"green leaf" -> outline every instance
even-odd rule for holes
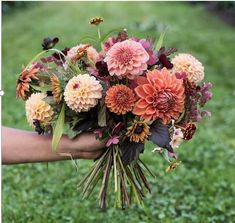
[[[65,106],[63,103],[63,105],[60,112],[59,116],[56,122],[55,128],[53,130],[52,146],[52,150],[55,151],[58,145],[60,140],[63,133],[63,129],[65,116]]]
[[[162,47],[164,39],[166,32],[166,28],[165,31],[162,32],[157,42],[156,46],[156,50],[158,50]]]
[[[113,29],[106,34],[101,37],[101,42],[103,42],[112,34],[116,32],[117,32],[117,33],[122,31],[124,29],[119,28],[121,29]]]
[[[80,42],[87,41],[88,40],[98,43],[98,40],[95,38],[91,36],[85,36],[78,41]]]
[[[48,85],[38,86],[30,84],[30,86],[34,89],[38,91],[43,92],[51,91],[51,85]]]

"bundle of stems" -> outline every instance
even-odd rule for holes
[[[136,203],[141,206],[143,205],[143,199],[145,196],[146,192],[151,192],[150,187],[147,180],[145,176],[145,171],[149,174],[154,177],[154,175],[148,168],[139,158],[131,163],[132,164],[124,166],[121,156],[121,151],[119,145],[113,145],[105,151],[105,152],[94,164],[90,170],[80,182],[78,185],[78,188],[82,188],[82,199],[89,198],[97,184],[100,184],[99,201],[99,205],[102,209],[107,207],[108,187],[114,188],[115,197],[114,206],[120,208],[124,209],[129,206],[133,203]]]

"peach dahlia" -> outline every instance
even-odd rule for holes
[[[177,119],[182,112],[184,108],[184,100],[185,98],[183,82],[181,79],[177,79],[175,75],[170,74],[166,68],[164,68],[160,71],[157,70],[149,71],[148,70],[147,77],[140,77],[137,81],[138,86],[134,89],[139,99],[135,104],[133,111],[133,113],[141,117],[145,122],[150,121],[158,119],[162,119],[165,124],[169,122],[172,119]]]
[[[90,110],[90,108],[94,107],[98,104],[98,100],[102,97],[102,89],[103,89],[100,83],[94,76],[90,76],[89,74],[81,74],[77,76],[76,76],[71,79],[70,79],[65,88],[64,93],[64,98],[67,105],[73,110],[77,112],[85,112]]]
[[[196,58],[189,54],[185,54],[183,53],[177,55],[172,59],[173,67],[173,71],[174,73],[179,72],[186,72],[188,80],[197,84],[201,82],[204,78],[204,68],[201,62],[196,59]]]
[[[127,77],[130,79],[134,79],[139,75],[143,74],[143,73],[147,68],[147,61],[149,60],[149,56],[148,54],[141,44],[133,40],[124,40],[126,41],[119,42],[114,44],[108,51],[104,60],[107,64],[109,72],[111,76],[115,75],[120,79]]]
[[[33,93],[28,99],[25,104],[26,114],[27,120],[32,127],[34,127],[34,121],[37,120],[44,126],[49,125],[52,118],[53,112],[53,111],[52,107],[46,102],[43,100],[45,99],[47,95],[44,93]]]

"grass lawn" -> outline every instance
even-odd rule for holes
[[[41,40],[47,36],[57,36],[61,39],[57,47],[75,46],[82,36],[89,34],[95,35],[95,28],[88,25],[89,18],[98,15],[104,16],[105,20],[103,31],[118,27],[127,27],[131,34],[140,36],[153,35],[157,37],[163,26],[168,25],[168,32],[165,40],[168,47],[177,47],[179,51],[192,53],[204,63],[206,74],[205,80],[213,83],[213,100],[206,106],[212,113],[212,117],[204,120],[193,140],[181,147],[179,152],[182,165],[171,173],[165,173],[166,163],[161,157],[152,155],[151,151],[146,152],[143,158],[157,175],[157,179],[150,179],[153,193],[147,196],[144,210],[133,205],[129,210],[121,211],[110,208],[105,211],[100,210],[96,199],[81,201],[75,185],[93,162],[78,160],[79,174],[70,161],[50,163],[48,169],[46,164],[31,164],[7,166],[2,166],[3,194],[3,223],[38,223],[107,222],[127,222],[131,223],[142,222],[186,223],[191,222],[203,223],[222,222],[230,223],[235,222],[235,183],[234,179],[235,165],[235,75],[235,30],[213,16],[209,15],[202,7],[173,2],[145,2],[89,2],[83,3],[73,2],[36,3],[33,7],[3,16],[2,37],[2,77],[4,94],[3,101],[3,125],[24,129],[30,129],[26,121],[24,110],[24,102],[15,100],[15,87],[17,76],[21,69],[21,64],[27,64],[31,58],[41,50]]]

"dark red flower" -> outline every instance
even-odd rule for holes
[[[197,128],[196,124],[192,123],[188,123],[186,126],[184,133],[184,138],[185,140],[189,140],[192,139],[193,136]]]
[[[100,77],[109,76],[109,72],[108,70],[107,63],[103,61],[98,61],[95,65],[98,71],[98,74]]]
[[[47,50],[52,48],[59,42],[59,38],[55,37],[54,38],[48,37],[46,38],[44,38],[43,41],[42,45],[43,49],[43,50]]]

